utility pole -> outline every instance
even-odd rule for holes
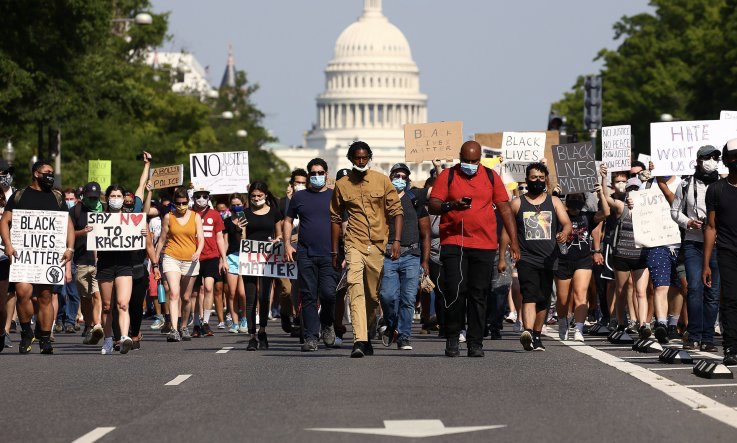
[[[584,129],[589,131],[594,148],[597,149],[596,141],[598,135],[598,131],[602,125],[602,79],[600,75],[590,75],[585,77],[584,90]]]

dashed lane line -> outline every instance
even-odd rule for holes
[[[737,383],[725,383],[723,384],[713,384],[693,385],[686,385],[683,387],[690,388],[702,388],[723,387],[732,387],[737,386]]]
[[[184,375],[179,375],[170,381],[165,384],[165,386],[177,386],[179,385],[188,379],[193,375],[191,374],[182,374]]]
[[[116,427],[98,427],[76,439],[71,443],[91,443],[96,441],[116,429]]]
[[[216,354],[223,354],[227,353],[231,350],[235,348],[233,347],[223,347],[223,348],[217,351],[216,350]]]

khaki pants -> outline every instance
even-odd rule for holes
[[[384,261],[384,255],[382,250],[376,246],[368,246],[362,250],[352,246],[346,246],[347,282],[347,291],[350,302],[351,318],[354,335],[354,341],[368,342],[368,325],[374,324],[379,301],[379,288]]]

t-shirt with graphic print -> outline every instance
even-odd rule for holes
[[[198,213],[202,219],[204,237],[205,239],[205,244],[200,259],[201,261],[211,259],[218,258],[220,255],[217,243],[217,233],[224,231],[224,224],[222,218],[218,212],[208,207],[206,209]]]
[[[560,255],[559,259],[567,261],[576,261],[591,257],[591,233],[596,226],[594,219],[596,212],[583,211],[574,216],[569,214],[572,225],[572,230],[567,239],[568,251],[566,255]]]

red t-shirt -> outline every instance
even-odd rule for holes
[[[461,171],[460,167],[456,165],[453,179],[449,190],[448,185],[448,177],[450,169],[443,170],[434,183],[430,198],[436,198],[444,202],[458,200],[464,197],[472,197],[471,209],[458,211],[454,210],[442,215],[439,229],[440,233],[441,245],[449,244],[478,249],[498,249],[498,244],[495,213],[491,203],[505,202],[509,200],[503,181],[495,171],[491,170],[494,178],[494,186],[492,186],[484,166],[480,164],[476,174],[470,177]]]
[[[205,210],[199,213],[202,219],[205,240],[205,244],[199,260],[206,260],[220,257],[219,250],[217,244],[217,233],[224,231],[224,223],[219,213],[211,208],[206,208]]]

